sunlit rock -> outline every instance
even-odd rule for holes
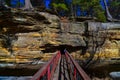
[[[58,22],[60,20],[56,15],[52,15],[48,13],[40,12],[38,13],[43,16],[47,19],[49,19],[47,20],[51,23],[54,22]],[[54,27],[54,26],[53,25],[53,27]]]
[[[10,56],[11,53],[5,48],[0,48],[0,56],[7,56],[5,57]]]

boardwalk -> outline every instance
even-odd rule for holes
[[[63,55],[62,54],[61,59],[57,68],[56,69],[54,76],[53,75],[53,80],[71,80],[72,77],[70,75],[70,70],[69,66],[68,68],[69,64],[66,60],[65,55]],[[56,76],[56,74],[57,74],[57,75]]]
[[[41,69],[33,76],[31,80],[91,80],[89,77],[84,71],[75,61],[68,53],[66,50],[65,54],[62,54],[62,56],[59,50],[54,57]]]

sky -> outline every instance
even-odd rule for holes
[[[23,4],[24,4],[24,0],[11,0],[11,3],[12,7],[16,7],[18,3],[19,2]]]

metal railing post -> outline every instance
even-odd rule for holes
[[[74,80],[76,80],[76,68],[74,66]]]
[[[79,65],[76,61],[75,63],[75,61],[68,52],[67,50],[65,54],[66,58],[68,58],[69,62],[70,62],[70,66],[74,66],[70,68],[72,69],[70,70],[73,70],[73,73],[72,71],[73,75],[73,80],[92,80],[90,78],[85,72]]]
[[[45,65],[35,74],[31,80],[51,80],[51,79],[58,64],[59,60],[61,56],[60,52],[58,51],[56,55],[52,57],[52,59]]]
[[[50,74],[51,76],[50,70],[50,66],[48,67],[47,76],[47,80],[50,80]]]

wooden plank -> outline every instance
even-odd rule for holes
[[[59,76],[59,74],[60,70],[59,72],[60,67],[60,63],[61,57],[58,63],[58,65],[53,76],[51,80],[58,80]]]

